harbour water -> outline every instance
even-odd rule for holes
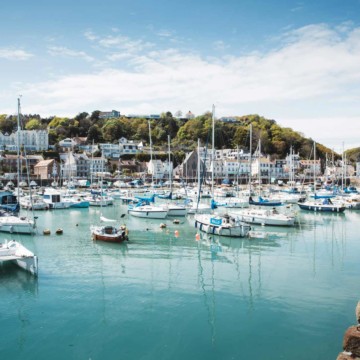
[[[181,219],[178,225],[169,220],[151,220],[123,217],[120,221],[128,224],[130,241],[124,244],[109,244],[91,241],[89,225],[98,223],[100,208],[38,212],[38,236],[11,236],[39,255],[39,275],[37,279],[10,264],[0,266],[0,318],[1,334],[0,341],[1,359],[215,359],[334,359],[341,350],[344,331],[355,322],[354,309],[360,295],[359,229],[360,213],[348,211],[344,214],[319,214],[299,212],[299,225],[293,228],[255,228],[267,234],[264,238],[246,239],[221,239],[217,242],[202,235],[200,241],[196,240],[196,230],[187,219]],[[126,205],[116,204],[101,210],[105,217],[119,219],[126,211]],[[41,234],[44,228],[52,229],[49,237]],[[55,230],[60,227],[64,229],[63,235],[56,235]],[[0,234],[0,240],[9,239],[9,234]],[[166,229],[160,229],[160,222],[167,223]]]

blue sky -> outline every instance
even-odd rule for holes
[[[167,111],[184,113],[190,110],[197,115],[209,110],[215,103],[217,116],[256,114],[275,120],[283,126],[291,127],[335,150],[360,146],[360,0],[294,1],[276,0],[168,1],[122,0],[21,1],[0,3],[0,45],[0,113],[16,113],[16,97],[21,93],[23,113],[37,113],[43,116],[73,116],[83,111],[118,109],[122,114],[143,114]]]

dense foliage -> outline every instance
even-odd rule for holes
[[[347,159],[352,162],[360,162],[360,147],[356,148],[350,149],[345,152],[346,154]]]
[[[29,130],[36,129],[49,129],[49,144],[55,144],[64,138],[73,137],[87,137],[89,143],[93,142],[97,143],[104,142],[117,143],[119,138],[123,137],[136,141],[142,141],[149,145],[149,123],[151,127],[152,141],[154,148],[166,150],[167,144],[167,138],[170,134],[172,150],[178,153],[182,159],[184,152],[196,148],[198,138],[204,144],[211,145],[212,114],[209,112],[189,120],[175,118],[170,112],[163,113],[159,119],[149,121],[145,119],[129,119],[125,117],[108,119],[99,118],[100,111],[96,110],[91,115],[86,112],[80,113],[73,118],[61,117],[42,118],[38,115],[28,115],[22,116],[22,127]],[[312,157],[313,140],[305,138],[302,134],[289,128],[279,126],[275,120],[266,119],[258,115],[249,115],[236,118],[236,122],[229,123],[216,121],[215,130],[215,148],[228,148],[249,150],[250,144],[250,124],[252,124],[252,145],[254,151],[260,139],[262,153],[270,154],[275,158],[283,158],[289,153],[290,147],[303,158],[308,159]],[[9,133],[16,130],[16,116],[0,115],[0,131]],[[323,157],[332,151],[321,144],[317,144],[317,155]]]

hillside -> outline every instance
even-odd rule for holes
[[[356,148],[350,149],[346,151],[345,151],[347,159],[352,162],[355,162],[360,161],[360,147]]]
[[[275,120],[270,120],[258,115],[235,116],[237,122],[227,123],[216,120],[215,133],[216,148],[238,148],[247,151],[250,145],[250,124],[252,124],[253,131],[252,144],[254,151],[260,138],[262,153],[270,154],[274,158],[284,158],[289,152],[291,145],[295,153],[299,153],[301,158],[308,159],[312,157],[313,140],[305,137],[300,133],[288,128],[279,126]],[[124,137],[137,141],[149,142],[149,136],[148,119],[129,119],[125,117],[108,119],[107,120],[99,118],[100,111],[95,111],[90,115],[84,111],[73,118],[64,118],[55,116],[50,118],[42,118],[38,115],[22,115],[22,127],[29,130],[47,128],[49,132],[49,144],[55,144],[66,137],[87,137],[89,142],[99,143],[104,142],[116,143],[120,137]],[[196,148],[198,139],[202,140],[202,144],[211,143],[212,120],[210,111],[191,120],[176,119],[169,111],[161,115],[160,119],[151,120],[152,141],[156,149],[166,149],[167,143],[167,136],[170,135],[172,151],[181,153]],[[16,130],[16,116],[0,115],[0,131],[9,133]],[[320,144],[317,144],[317,155],[324,159],[326,153],[330,154],[331,150]]]

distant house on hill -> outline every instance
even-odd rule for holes
[[[195,118],[195,116],[190,110],[186,113],[185,118],[189,120]]]
[[[235,117],[222,117],[218,119],[220,120],[219,121],[226,123],[234,123],[238,121]]]
[[[116,110],[111,110],[113,111],[107,111],[101,112],[100,111],[99,118],[104,119],[116,118],[120,118],[120,112]]]

